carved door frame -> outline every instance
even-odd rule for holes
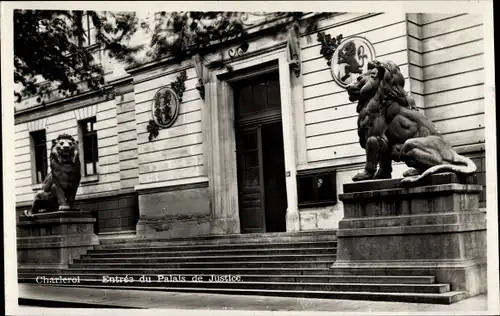
[[[255,55],[245,60],[230,64],[233,68],[232,72],[222,69],[212,71],[205,86],[205,103],[202,108],[202,123],[204,160],[209,181],[209,187],[212,215],[211,234],[240,234],[237,169],[236,144],[234,100],[231,82],[258,75],[268,71],[278,70],[279,76],[284,147],[287,197],[287,231],[299,231],[298,220],[296,174],[296,136],[294,118],[294,111],[292,105],[292,77],[286,57],[285,48],[259,55]],[[261,68],[267,64],[273,66]]]

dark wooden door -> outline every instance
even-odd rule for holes
[[[239,209],[241,228],[241,233],[250,233],[271,231],[275,231],[274,219],[271,213],[279,203],[274,203],[269,199],[282,198],[280,194],[276,195],[273,189],[282,184],[278,181],[274,181],[274,177],[284,177],[284,171],[279,168],[273,169],[284,159],[280,158],[273,162],[271,157],[281,152],[271,149],[277,146],[282,148],[282,134],[274,134],[281,125],[281,110],[279,80],[277,72],[271,72],[263,75],[242,81],[233,84],[235,107],[235,122],[238,175]],[[277,140],[270,142],[270,137]],[[272,125],[276,128],[267,128]],[[265,189],[267,184],[270,190]]]
[[[286,231],[286,218],[287,200],[283,138],[282,127],[281,122],[276,122],[263,125],[261,134],[262,136],[262,149],[264,177],[264,184],[266,227],[266,232],[282,232]]]
[[[265,214],[265,198],[263,168],[261,126],[245,129],[239,131],[237,136],[238,168],[239,210],[242,233],[254,233],[266,231]]]

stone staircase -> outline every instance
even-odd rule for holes
[[[467,297],[465,292],[450,291],[450,284],[437,284],[434,276],[376,275],[332,275],[330,268],[336,257],[336,232],[324,230],[311,232],[251,234],[197,237],[184,239],[154,240],[137,239],[105,240],[72,263],[63,273],[63,277],[79,277],[79,284],[68,284],[64,286],[187,292],[320,298],[391,301],[444,304],[450,304]],[[34,283],[41,272],[20,270],[18,274],[19,283]],[[47,270],[43,276],[52,277]]]

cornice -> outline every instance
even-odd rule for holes
[[[184,61],[192,57],[192,52],[187,51],[184,59],[180,60],[172,56],[169,56],[155,60],[146,62],[132,66],[126,67],[125,71],[132,75],[133,75],[150,70],[162,67],[174,62]],[[246,39],[251,40],[256,38],[277,27],[287,20],[287,18],[281,17],[275,17],[277,18],[264,22],[258,23],[247,28],[249,33]],[[215,43],[207,49],[211,52],[213,52],[220,48],[229,47],[240,40],[240,37],[234,37],[222,43]],[[315,17],[319,18],[328,13],[310,13],[303,18],[302,21]],[[248,56],[248,52],[243,56]]]
[[[78,95],[50,102],[44,105],[39,105],[23,110],[19,111],[14,114],[15,123],[16,125],[37,119],[48,117],[64,112],[69,111],[99,103],[114,99],[114,86],[108,85],[100,89],[88,91]]]

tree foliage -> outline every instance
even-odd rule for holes
[[[155,27],[151,39],[151,49],[148,53],[148,57],[155,59],[168,55],[174,56],[176,58],[183,59],[188,52],[195,54],[202,52],[207,52],[208,47],[214,44],[223,42],[233,37],[239,36],[244,37],[246,34],[242,21],[242,13],[236,12],[174,12],[168,13],[163,11],[155,15]]]
[[[41,84],[43,80],[49,83],[55,83],[57,91],[64,95],[71,95],[79,92],[79,83],[90,89],[99,88],[103,83],[103,68],[93,57],[92,50],[85,46],[88,41],[88,34],[84,33],[83,20],[84,13],[88,15],[96,27],[96,38],[111,55],[120,61],[131,62],[133,54],[139,51],[143,47],[129,45],[128,41],[137,29],[137,19],[134,13],[121,13],[86,11],[22,10],[15,10],[14,15],[14,82],[22,84],[23,90],[14,92],[18,102],[22,97],[37,95],[39,102],[43,96],[52,94],[53,85],[47,84]]]
[[[131,46],[130,39],[139,29],[143,29],[151,38],[145,56],[152,61],[169,55],[181,60],[192,54],[203,56],[215,50],[217,46],[230,40],[237,39],[241,48],[248,48],[248,34],[245,24],[246,14],[241,12],[198,12],[194,11],[178,12],[159,12],[155,14],[154,27],[150,28],[146,21],[139,21],[135,13],[127,12],[109,12],[79,11],[17,10],[14,14],[14,63],[15,67],[14,80],[23,86],[23,90],[16,93],[18,101],[24,96],[39,95],[39,102],[43,96],[51,93],[51,89],[46,85],[40,85],[40,77],[49,82],[57,84],[57,89],[64,95],[71,95],[79,92],[79,83],[92,90],[104,85],[102,65],[93,58],[91,50],[83,44],[88,40],[82,24],[82,16],[87,15],[95,27],[97,41],[109,56],[128,65],[141,62],[136,54],[147,47],[140,45]],[[277,34],[304,17],[303,12],[278,12],[264,15],[266,22],[280,21],[273,27],[265,29],[272,34]],[[307,31],[313,31],[317,25],[312,19],[306,26]]]
[[[190,11],[184,12],[162,12],[155,14],[155,27],[152,33],[150,48],[147,54],[151,59],[157,59],[169,55],[181,60],[188,55],[199,54],[203,56],[214,51],[221,44],[231,40],[237,39],[240,44],[239,47],[246,51],[248,44],[249,34],[244,24],[249,13],[241,12],[225,12],[221,11],[205,12]],[[260,30],[266,29],[269,34],[275,36],[288,29],[290,25],[299,21],[307,14],[303,12],[276,12],[263,14]],[[317,27],[316,20],[312,19],[305,24],[305,32],[313,32]]]

